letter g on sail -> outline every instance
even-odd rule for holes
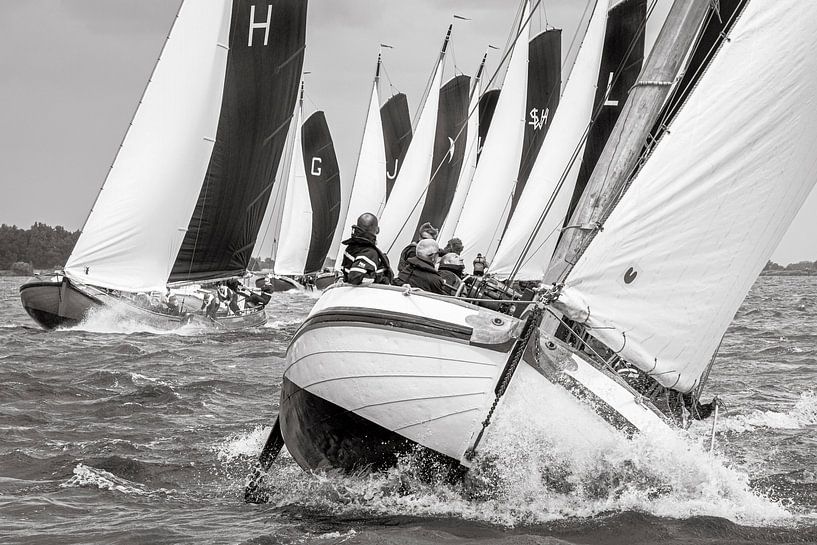
[[[256,22],[255,17],[256,6],[254,4],[250,6],[248,41],[248,47],[253,47],[253,42],[254,30],[259,29],[264,29],[264,40],[263,45],[267,47],[269,40],[270,29],[272,18],[272,11],[273,7],[271,4],[267,5],[267,14],[266,21],[260,22]]]
[[[319,157],[312,157],[311,164],[311,169],[310,173],[314,176],[320,176],[322,172],[321,163],[322,165],[322,159]]]

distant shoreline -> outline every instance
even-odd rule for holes
[[[817,271],[801,270],[765,270],[760,273],[760,276],[817,276]]]

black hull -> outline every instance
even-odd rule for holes
[[[46,330],[51,330],[61,327],[69,327],[78,325],[88,314],[93,308],[100,308],[104,305],[98,300],[75,289],[66,279],[61,282],[30,282],[20,287],[20,294],[23,307],[32,319]]]
[[[438,474],[441,469],[448,479],[460,475],[461,466],[456,460],[421,446],[400,435],[342,408],[299,387],[285,377],[283,381],[279,417],[281,432],[288,450],[297,463],[305,470],[320,470],[339,469],[348,473],[383,470],[395,466],[401,456],[410,453],[425,466],[432,465]]]

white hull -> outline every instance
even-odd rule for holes
[[[370,466],[389,465],[378,458],[383,452],[369,452],[366,440],[379,441],[391,433],[393,440],[423,447],[456,463],[467,465],[466,452],[473,446],[494,399],[496,388],[524,322],[508,316],[458,301],[416,291],[407,296],[402,288],[372,285],[359,287],[341,286],[326,289],[288,348],[281,404],[282,433],[290,451],[300,464],[309,470],[336,467],[352,470],[355,464]],[[574,401],[574,411],[614,412],[639,431],[667,427],[663,420],[621,383],[576,357],[564,374],[553,367],[538,369],[529,350],[511,380],[525,380],[525,394],[542,400],[541,409],[546,412],[555,392]],[[344,457],[340,460],[326,444],[343,443]],[[577,398],[566,393],[578,388],[583,391]],[[511,387],[506,396],[516,395]]]

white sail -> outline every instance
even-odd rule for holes
[[[438,239],[443,246],[449,239],[454,238],[454,233],[458,224],[460,216],[476,170],[478,153],[479,137],[479,103],[481,92],[480,79],[475,79],[468,108],[469,116],[467,122],[465,146],[465,154],[463,160],[463,167],[461,168],[454,195],[448,213],[439,233]]]
[[[282,214],[280,232],[274,266],[274,273],[281,275],[303,275],[305,268],[311,239],[312,225],[312,208],[307,181],[303,156],[302,141],[302,106],[296,107],[294,145],[290,165]]]
[[[511,54],[507,71],[497,105],[467,197],[456,229],[454,233],[464,244],[463,258],[466,263],[472,263],[478,252],[490,258],[496,250],[510,209],[511,199],[520,165],[524,136],[526,117],[527,82],[529,47],[529,2],[526,2],[522,15],[520,30]]]
[[[664,385],[685,393],[695,388],[741,302],[817,180],[817,105],[817,61],[813,38],[817,29],[817,3],[798,0],[757,1],[749,2],[723,46],[630,187],[567,278],[558,306],[571,318],[585,323],[594,336]]]
[[[224,84],[232,3],[225,0],[197,0],[183,4],[118,154],[65,268],[66,276],[78,282],[131,292],[163,290],[182,242],[196,203],[209,162],[217,128]]]
[[[439,103],[439,96],[443,67],[442,56],[436,66],[425,102],[422,107],[419,120],[402,166],[380,219],[380,233],[378,237],[379,245],[388,255],[396,268],[402,249],[411,242],[422,211],[432,172],[433,152]]]
[[[336,236],[338,242],[350,233],[350,226],[354,224],[360,215],[367,212],[377,214],[385,207],[386,199],[386,160],[382,122],[380,112],[379,92],[376,81],[373,86],[359,155],[357,164],[347,213],[345,217],[341,217],[338,228],[341,233],[340,237]],[[339,246],[336,252],[335,270],[340,270],[343,256],[343,246]]]
[[[287,137],[281,159],[279,163],[274,183],[270,193],[270,198],[265,212],[265,216],[261,224],[254,249],[254,256],[261,261],[270,258],[275,260],[279,245],[286,194],[292,166],[296,135],[300,134],[297,123],[297,115],[293,112],[288,127]]]
[[[607,24],[607,0],[599,0],[596,5],[558,108],[517,206],[490,267],[489,272],[506,279],[522,254],[543,213],[547,213],[515,278],[522,280],[540,280],[547,269],[560,234],[579,172],[584,151],[585,135],[591,121]]]

